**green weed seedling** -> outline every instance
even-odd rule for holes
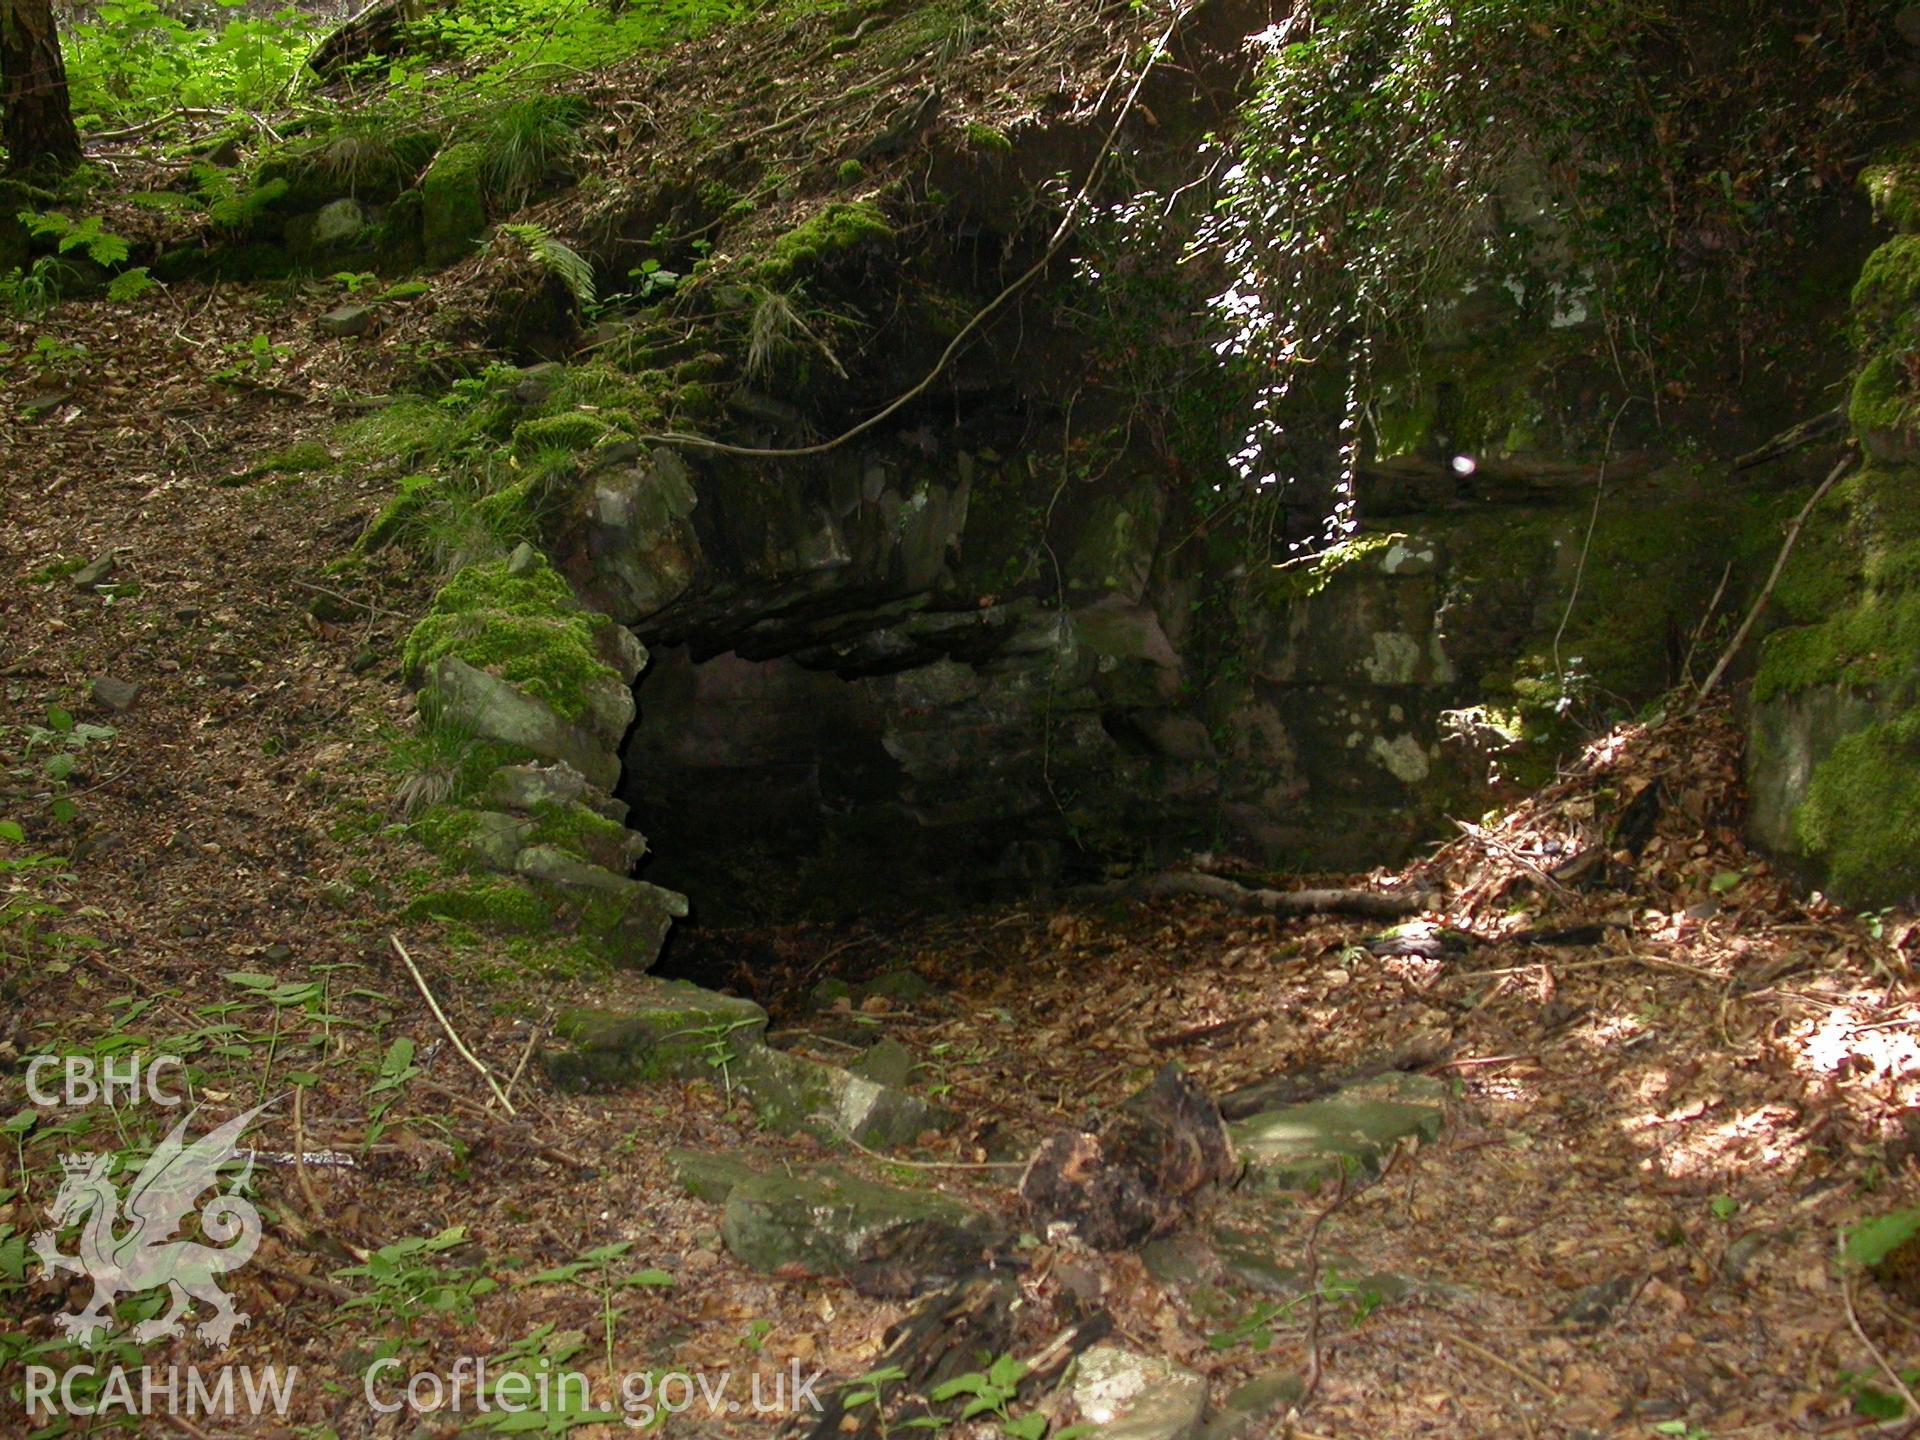
[[[614,1340],[616,1320],[626,1309],[615,1305],[616,1296],[624,1289],[668,1288],[674,1284],[673,1277],[663,1270],[650,1268],[619,1275],[619,1265],[633,1245],[631,1241],[623,1241],[592,1248],[574,1261],[539,1272],[526,1278],[523,1284],[552,1283],[575,1283],[600,1299],[603,1324],[604,1358],[609,1375],[614,1371]]]
[[[342,1309],[369,1309],[387,1320],[399,1323],[408,1337],[412,1338],[414,1321],[427,1314],[449,1314],[471,1319],[475,1300],[498,1288],[497,1282],[469,1266],[437,1266],[431,1258],[468,1244],[467,1227],[456,1224],[428,1237],[412,1237],[391,1243],[373,1252],[365,1263],[333,1271],[335,1281],[365,1280],[372,1286],[369,1291],[343,1303]]]

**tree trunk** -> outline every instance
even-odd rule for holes
[[[71,116],[68,86],[50,0],[0,0],[0,101],[4,107],[4,136],[9,171],[63,174],[78,165],[82,155],[79,137]]]

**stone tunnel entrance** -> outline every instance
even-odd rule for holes
[[[1101,859],[1084,833],[1086,793],[1095,770],[1124,764],[1126,748],[1094,714],[1053,713],[1048,706],[1053,662],[1034,655],[982,670],[949,658],[889,674],[847,676],[782,656],[755,660],[730,651],[702,658],[682,646],[656,650],[638,693],[640,717],[627,746],[623,793],[651,844],[648,878],[691,895],[699,923],[732,924],[803,918],[836,919],[1005,897],[1053,880],[1070,882],[1097,874]]]

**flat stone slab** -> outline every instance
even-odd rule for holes
[[[1083,1420],[1094,1426],[1101,1440],[1191,1440],[1200,1433],[1205,1415],[1208,1389],[1205,1378],[1162,1357],[1142,1355],[1114,1347],[1096,1346],[1085,1352],[1077,1362],[1071,1394]]]
[[[1431,1077],[1396,1072],[1356,1082],[1323,1099],[1250,1116],[1228,1126],[1238,1154],[1247,1162],[1249,1183],[1266,1188],[1293,1191],[1312,1191],[1344,1172],[1363,1177],[1374,1177],[1395,1145],[1410,1137],[1426,1143],[1437,1138],[1443,1125],[1447,1086]]]
[[[1005,1239],[996,1221],[942,1195],[882,1185],[824,1166],[800,1175],[762,1174],[732,1186],[720,1229],[728,1249],[753,1269],[769,1274],[786,1266],[798,1266],[813,1274],[843,1275],[873,1264],[904,1264],[923,1273],[950,1269]]]
[[[957,1115],[912,1093],[818,1060],[760,1046],[743,1051],[733,1073],[734,1083],[746,1092],[763,1126],[784,1132],[804,1131],[832,1144],[850,1138],[869,1148],[881,1149],[909,1144],[926,1131],[943,1131],[957,1122]]]
[[[671,1150],[666,1156],[668,1167],[676,1181],[694,1198],[723,1205],[737,1186],[760,1175],[762,1171],[748,1162],[729,1155],[687,1150]]]
[[[1253,1428],[1267,1421],[1278,1411],[1297,1402],[1305,1392],[1304,1377],[1294,1372],[1276,1371],[1255,1377],[1234,1390],[1199,1432],[1199,1440],[1234,1440],[1243,1435],[1259,1433]]]
[[[736,1065],[740,1052],[759,1047],[767,1022],[767,1013],[751,1001],[711,992],[683,981],[654,981],[646,1000],[618,1011],[586,1009],[565,1011],[556,1019],[556,1033],[569,1042],[569,1048],[544,1056],[549,1073],[562,1085],[581,1090],[613,1088],[639,1081],[668,1078],[723,1078],[722,1072]]]

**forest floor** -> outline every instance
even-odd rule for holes
[[[22,1434],[26,1367],[81,1364],[55,1322],[86,1303],[87,1281],[48,1274],[27,1256],[70,1151],[114,1150],[129,1173],[182,1112],[149,1104],[41,1106],[24,1084],[31,1056],[186,1056],[203,1124],[272,1102],[250,1134],[266,1237],[227,1288],[251,1320],[224,1350],[116,1340],[117,1364],[298,1367],[285,1417],[137,1419],[190,1436],[451,1434],[512,1415],[376,1413],[362,1385],[375,1359],[446,1377],[471,1358],[583,1371],[602,1407],[623,1402],[616,1377],[685,1371],[852,1376],[870,1368],[907,1305],[819,1275],[751,1273],[721,1243],[719,1206],[686,1195],[668,1163],[677,1148],[735,1154],[775,1168],[828,1158],[819,1141],[765,1132],[723,1075],[578,1096],[522,1063],[561,1010],[617,982],[529,971],[503,941],[401,919],[410,872],[428,862],[401,822],[391,748],[412,724],[398,651],[441,575],[395,546],[370,560],[348,612],[329,606],[330,573],[391,490],[315,459],[355,411],[337,398],[401,389],[440,292],[377,337],[322,341],[314,324],[342,295],[321,281],[268,287],[176,285],[150,306],[67,301],[34,322],[0,318],[8,392],[0,418],[0,818],[0,974],[0,1435]],[[1442,1137],[1395,1155],[1382,1184],[1318,1196],[1273,1223],[1274,1255],[1338,1254],[1344,1273],[1406,1276],[1399,1295],[1315,1286],[1312,1306],[1259,1316],[1204,1312],[1133,1254],[1093,1255],[1038,1237],[1024,1252],[1022,1341],[1037,1342],[1089,1297],[1113,1315],[1120,1342],[1203,1373],[1216,1401],[1247,1377],[1281,1368],[1318,1377],[1297,1411],[1255,1432],[1376,1440],[1418,1436],[1806,1436],[1866,1432],[1896,1413],[1920,1325],[1920,1297],[1835,1264],[1843,1227],[1913,1202],[1920,929],[1800,899],[1739,840],[1739,734],[1721,709],[1614,730],[1541,794],[1481,823],[1405,874],[1340,878],[1441,892],[1425,931],[1368,946],[1379,922],[1251,918],[1204,901],[1061,895],[960,915],[707,936],[704,953],[755,957],[724,980],[769,1005],[779,1043],[841,1059],[851,1028],[896,1038],[916,1061],[915,1084],[963,1115],[956,1131],[900,1163],[835,1151],[847,1169],[948,1191],[1020,1224],[1011,1153],[1122,1099],[1171,1059],[1216,1093],[1282,1073],[1341,1075],[1408,1054],[1452,1089]],[[1129,47],[1087,19],[1007,42],[1019,70],[1090,103],[1109,59]],[[1662,798],[1651,839],[1600,888],[1573,890],[1543,877],[1656,782]],[[932,985],[914,1001],[815,1004],[816,985],[910,968]],[[667,1434],[762,1435],[785,1417],[701,1412],[667,1419]],[[774,98],[796,154],[841,122],[795,93]],[[595,1436],[626,1428],[560,1404],[530,1428]],[[506,1113],[447,1032],[514,1082]],[[1528,943],[1523,928],[1604,926],[1585,943]],[[893,90],[849,98],[879,116]],[[414,957],[445,1026],[400,957]]]
[[[316,621],[312,603],[380,497],[350,478],[256,470],[300,441],[327,443],[339,418],[321,397],[377,373],[380,352],[307,339],[327,295],[212,291],[149,323],[78,303],[56,317],[94,359],[50,410],[2,417],[5,813],[25,825],[6,893],[59,908],[7,928],[0,1052],[13,1122],[0,1195],[16,1316],[5,1383],[61,1355],[53,1321],[86,1291],[21,1265],[21,1237],[43,1228],[59,1151],[107,1145],[135,1156],[177,1115],[149,1107],[28,1107],[22,1067],[34,1052],[186,1054],[210,1116],[274,1101],[254,1132],[267,1239],[232,1289],[254,1321],[219,1359],[300,1369],[283,1433],[392,1434],[407,1428],[369,1409],[358,1377],[378,1354],[446,1375],[460,1356],[551,1354],[596,1378],[678,1369],[863,1371],[903,1308],[818,1276],[749,1274],[719,1243],[717,1208],[681,1193],[665,1160],[676,1146],[753,1155],[772,1166],[821,1158],[816,1141],[765,1134],[721,1078],[574,1097],[527,1068],[504,1115],[448,1040],[390,943],[400,936],[466,1046],[510,1074],[553,1009],[593,993],[592,980],[525,977],[496,942],[395,921],[412,850],[380,762],[411,709],[394,656],[434,577],[395,555],[368,618],[345,625]],[[1417,1289],[1307,1329],[1296,1317],[1249,1327],[1191,1311],[1133,1255],[1087,1256],[1036,1244],[1023,1283],[1035,1325],[1054,1313],[1066,1277],[1096,1288],[1125,1341],[1230,1383],[1278,1364],[1322,1373],[1295,1431],[1303,1435],[1809,1435],[1865,1428],[1854,1393],[1912,1355],[1914,1302],[1835,1267],[1840,1227],[1913,1198],[1904,1120],[1915,1101],[1914,926],[1800,901],[1740,844],[1737,732],[1719,711],[1612,732],[1551,788],[1387,882],[1444,888],[1431,956],[1374,954],[1366,923],[1248,918],[1203,901],[1062,898],[879,927],[800,926],[739,936],[787,1044],[829,1053],[848,1019],[899,1039],[964,1126],[919,1157],[918,1179],[1013,1216],[1015,1169],[971,1168],[1121,1098],[1170,1058],[1216,1092],[1281,1072],[1346,1070],[1415,1047],[1454,1090],[1444,1138],[1395,1159],[1385,1184],[1301,1208],[1274,1245],[1298,1249],[1308,1228],[1352,1266],[1414,1277]],[[1652,782],[1665,797],[1651,841],[1603,890],[1571,891],[1540,878]],[[933,983],[928,999],[822,1012],[801,1002],[815,981],[904,967]],[[272,390],[213,378],[257,334],[287,348]],[[1508,939],[1520,926],[1613,925],[1595,944],[1541,946]],[[699,1418],[705,1433],[763,1432],[773,1417]],[[101,677],[141,687],[123,710],[93,698]],[[144,1347],[149,1366],[208,1357],[164,1340]],[[74,566],[112,554],[113,574],[81,590]],[[898,1179],[899,1167],[854,1154],[843,1163]],[[183,1434],[231,1433],[205,1418],[173,1422]],[[351,1270],[391,1246],[378,1281]]]

